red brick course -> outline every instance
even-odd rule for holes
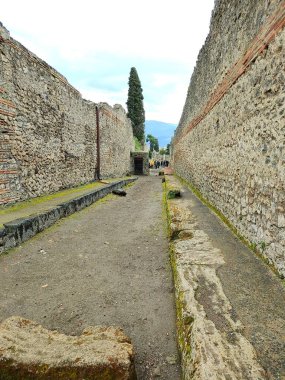
[[[184,130],[175,137],[174,144],[176,144],[201,122],[230,89],[238,79],[256,59],[267,47],[275,37],[285,26],[285,1],[278,9],[267,21],[257,34],[257,35],[251,42],[249,47],[245,53],[228,71],[225,77],[213,92],[205,106],[197,116],[190,123]]]

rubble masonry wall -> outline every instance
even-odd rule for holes
[[[63,76],[12,38],[4,27],[0,25],[0,203],[5,204],[57,191],[66,188],[93,181],[96,177],[97,171],[97,148],[96,105],[99,109],[100,131],[100,145],[101,177],[116,177],[126,175],[130,170],[130,153],[133,149],[133,137],[131,124],[123,108],[118,105],[111,107],[105,103],[96,104],[83,99],[78,91],[68,83]]]
[[[285,1],[251,0],[220,0],[216,2],[212,17],[209,35],[198,57],[197,64],[192,76],[182,116],[173,143],[173,164],[178,175],[191,182],[215,207],[221,211],[243,236],[263,253],[281,274],[285,275],[285,97],[284,89],[285,79],[285,5]]]

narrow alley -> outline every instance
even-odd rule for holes
[[[0,320],[17,315],[36,321],[49,329],[72,335],[79,335],[85,327],[93,325],[111,325],[120,326],[131,339],[135,349],[135,362],[138,379],[147,380],[157,377],[166,380],[180,380],[180,366],[176,340],[175,303],[171,269],[169,261],[166,223],[163,219],[161,177],[151,176],[141,178],[128,188],[126,197],[110,195],[91,206],[60,221],[50,228],[0,257],[0,286],[2,290],[0,298]]]

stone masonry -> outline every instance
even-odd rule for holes
[[[52,192],[92,181],[96,178],[98,171],[96,106],[99,110],[100,136],[100,167],[101,177],[112,177],[125,175],[130,172],[130,153],[133,149],[133,138],[131,125],[123,108],[117,105],[113,108],[104,103],[97,104],[83,99],[78,91],[70,85],[64,77],[46,63],[29,51],[18,42],[11,38],[8,31],[0,24],[0,204],[5,204]]]
[[[274,265],[281,275],[285,276],[285,168],[284,164],[285,134],[284,114],[285,108],[284,88],[285,44],[285,0],[270,1],[266,0],[257,1],[220,0],[216,2],[211,21],[210,32],[200,53],[189,87],[186,101],[180,123],[173,141],[172,153],[174,166],[177,174],[192,183],[237,229],[248,241]]]
[[[118,177],[124,174],[128,174],[132,170],[130,151],[134,149],[133,137],[131,121],[126,117],[126,113],[121,105],[117,104],[112,107],[105,103],[99,103],[100,135],[101,145],[100,149],[101,165],[101,175],[103,178],[112,177]]]

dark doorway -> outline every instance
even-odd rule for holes
[[[137,174],[143,174],[143,158],[141,157],[134,157],[134,173]]]

